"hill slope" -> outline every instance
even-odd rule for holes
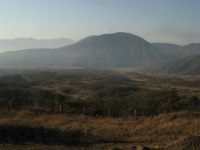
[[[171,62],[167,63],[163,65],[146,70],[146,72],[156,73],[160,73],[175,74],[184,74],[195,75],[200,74],[200,55],[195,55],[197,56],[192,56],[181,59]]]
[[[200,43],[193,43],[188,45],[187,45],[183,47],[182,57],[191,56],[195,55],[199,55],[200,53]]]
[[[181,48],[183,47],[175,44],[165,43],[152,43],[157,49],[161,50],[162,53],[166,55],[179,55],[181,52]]]
[[[161,64],[165,62],[165,59],[161,52],[154,47],[154,46],[143,39],[139,37],[132,34],[119,32],[119,33],[110,34],[106,34],[98,36],[91,36],[84,39],[72,45],[71,45],[56,49],[32,49],[20,51],[10,52],[4,53],[0,55],[0,65],[3,66],[21,67],[30,66],[39,66],[39,67],[43,66],[76,67],[91,67],[89,66],[96,67],[134,67],[151,66],[157,64]]]
[[[154,46],[155,47],[159,50],[160,50],[161,54],[162,52],[164,56],[165,54],[165,57],[168,61],[178,59],[176,58],[181,58],[182,56],[183,49],[182,46],[180,46],[175,44],[165,43],[152,43]]]
[[[200,43],[192,43],[188,45],[184,46],[176,45],[177,44],[161,43],[152,43],[154,46],[164,54],[167,60],[174,60],[179,58],[183,58],[188,56],[192,56],[200,54]]]

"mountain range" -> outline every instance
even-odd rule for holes
[[[25,38],[18,38],[14,39],[4,39],[0,40],[0,53],[7,51],[20,50],[34,48],[57,48],[72,44],[74,43],[74,41],[67,39],[63,38],[49,39],[43,39]]]
[[[21,67],[34,66],[47,67],[51,66],[58,67],[137,67],[150,66],[158,64],[162,64],[166,62],[165,58],[161,52],[157,49],[150,43],[139,37],[132,34],[119,32],[120,33],[109,34],[105,34],[97,36],[90,36],[79,41],[74,44],[60,48],[54,49],[31,49],[19,51],[7,52],[0,54],[0,66],[7,66],[16,67],[23,66]]]
[[[70,45],[59,48],[48,48],[26,49],[24,50],[7,52],[0,54],[0,67],[92,67],[121,68],[137,68],[161,65],[168,62],[183,58],[183,57],[196,55],[200,54],[200,43],[195,43],[184,46],[174,44],[164,43],[151,43],[138,36],[129,33],[119,32],[118,33],[98,35],[99,36],[90,36]]]

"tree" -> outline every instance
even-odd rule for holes
[[[165,89],[161,91],[161,106],[164,112],[167,112],[176,111],[180,109],[180,99],[177,94],[177,92],[175,88],[171,88],[173,89]]]
[[[200,102],[197,96],[192,96],[189,100],[188,104],[188,108],[191,110],[197,110],[200,104]]]

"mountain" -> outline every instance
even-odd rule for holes
[[[51,39],[42,39],[40,40],[32,38],[18,38],[16,39],[4,39],[0,40],[0,53],[2,52],[9,51],[18,50],[34,48],[57,48],[68,45],[75,43],[71,40],[63,38]]]
[[[188,45],[187,45],[183,47],[182,57],[191,56],[200,54],[200,43],[193,43]]]
[[[174,74],[182,74],[195,75],[200,74],[200,55],[197,55],[193,56],[185,57],[185,58],[170,62],[156,67],[150,68],[145,70],[145,72],[152,73],[157,73]]]
[[[175,45],[177,44],[161,43],[152,43],[154,46],[155,47],[162,52],[164,56],[165,54],[165,57],[168,61],[173,60],[180,58],[184,58],[184,57],[196,55],[200,54],[200,43],[193,43],[185,46]]]
[[[97,36],[90,36],[77,42],[74,44],[60,48],[54,49],[31,49],[19,51],[9,52],[4,53],[0,55],[0,66],[22,67],[31,66],[35,66],[39,67],[43,66],[60,67],[122,67],[137,67],[150,66],[164,63],[166,61],[162,53],[153,46],[153,45],[141,38],[132,34],[120,32],[112,34],[105,34]]]
[[[163,55],[165,55],[165,57],[167,60],[168,61],[174,60],[180,58],[181,58],[182,54],[181,55],[182,51],[182,47],[178,45],[174,44],[166,43],[152,43],[154,46],[155,47],[159,50],[160,50]]]
[[[152,43],[157,49],[161,50],[162,53],[166,55],[179,55],[181,52],[181,48],[183,47],[175,44],[165,43]]]

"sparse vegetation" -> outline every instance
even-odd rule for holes
[[[38,109],[44,109],[53,112],[60,112],[77,114],[98,115],[125,116],[131,116],[135,115],[139,116],[144,115],[155,115],[166,112],[183,111],[187,110],[194,111],[200,111],[200,101],[198,95],[181,95],[178,90],[172,87],[160,87],[160,89],[151,89],[150,84],[154,84],[166,82],[170,84],[170,80],[162,78],[160,80],[155,78],[146,76],[146,85],[140,81],[132,80],[125,75],[109,70],[93,70],[94,72],[90,70],[83,70],[71,70],[63,72],[42,72],[28,73],[26,72],[21,74],[9,76],[4,76],[0,77],[0,105],[2,108],[15,109],[31,108]],[[182,83],[182,79],[174,79],[174,81]],[[49,89],[48,87],[53,87],[53,89]],[[59,87],[57,84],[63,85]],[[196,83],[194,86],[198,87]]]

